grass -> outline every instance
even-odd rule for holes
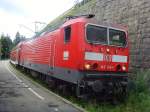
[[[147,71],[139,71],[135,74],[134,75],[134,79],[132,79],[132,84],[130,80],[129,87],[129,94],[125,102],[123,102],[117,105],[113,105],[108,102],[102,102],[96,103],[96,101],[84,102],[86,101],[80,100],[78,99],[73,96],[64,96],[63,97],[80,106],[90,112],[150,112],[150,70],[145,70]],[[31,79],[37,82],[43,86],[47,88],[48,88],[47,84],[44,83],[44,82],[34,78],[29,75],[28,75]],[[56,91],[52,91],[55,92],[56,94]],[[63,95],[59,94],[60,95],[62,96]]]

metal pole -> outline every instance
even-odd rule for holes
[[[19,24],[19,26],[24,28],[34,33],[35,33],[35,31],[28,27],[22,24]]]
[[[35,34],[37,34],[37,26],[35,21]]]
[[[43,25],[41,24],[46,25],[47,25],[47,23],[38,21],[36,21],[34,22],[35,26],[35,34],[39,33],[38,32],[38,25],[37,24]]]

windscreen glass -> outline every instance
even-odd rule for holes
[[[111,29],[109,31],[109,41],[110,45],[122,46],[122,47],[126,46],[126,36],[125,32],[117,30]]]
[[[86,30],[86,34],[88,42],[95,43],[107,44],[107,28],[103,27],[96,26],[92,25],[88,25]]]
[[[97,43],[102,44],[111,45],[125,47],[126,45],[126,35],[124,31],[117,30],[113,29],[109,29],[109,31],[107,27],[103,27],[94,25],[87,25],[86,30],[86,37],[88,42],[90,43],[97,44]]]

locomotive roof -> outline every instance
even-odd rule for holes
[[[62,21],[62,22],[57,24],[56,26],[52,26],[45,31],[41,32],[30,39],[26,40],[28,41],[34,39],[34,38],[42,36],[48,33],[63,27],[76,23],[86,23],[84,24],[88,23],[87,24],[89,23],[102,26],[106,27],[110,27],[123,30],[126,31],[127,31],[127,26],[119,24],[116,24],[112,23],[114,24],[106,22],[101,22],[98,20],[93,17],[95,16],[91,17],[87,17],[84,15],[82,16],[76,16],[78,17],[74,16],[77,18],[72,18],[68,20],[64,21]],[[92,16],[91,14],[90,16]]]
[[[101,25],[102,26],[115,28],[123,30],[127,31],[125,30],[127,30],[127,26],[119,24],[112,23],[104,22],[99,21],[94,18],[90,18],[80,17],[81,18],[72,19],[65,22],[61,27],[64,27],[78,22],[85,23],[89,23],[97,25]]]
[[[37,35],[32,38],[37,37],[43,35],[58,29],[62,27],[66,27],[65,26],[73,24],[78,22],[85,23],[90,23],[98,25],[106,26],[107,27],[111,27],[124,30],[127,30],[127,27],[124,25],[117,24],[105,22],[101,22],[93,17],[95,16],[91,14],[88,15],[74,16],[65,17],[67,18],[66,20],[62,20],[62,21],[57,23],[57,24],[51,26],[47,26],[45,29],[45,30],[42,31]]]

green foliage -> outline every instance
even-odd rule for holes
[[[23,36],[19,34],[21,33],[17,32],[15,38],[13,42],[14,46],[15,46],[20,42],[25,40],[27,39]]]
[[[150,70],[146,70],[148,71],[141,71],[137,73],[135,81],[136,87],[136,92],[138,93],[145,92],[149,92],[150,86]]]
[[[1,35],[0,42],[0,54],[1,56],[0,57],[3,59],[9,58],[9,53],[13,46],[12,39],[11,41],[10,36],[6,35],[5,37],[5,35]]]
[[[14,41],[12,43],[12,41],[9,35],[4,35],[3,33],[0,37],[0,59],[5,59],[9,58],[9,55],[12,48],[17,45],[20,41],[24,41],[26,38],[23,36],[19,34],[21,33],[17,32],[16,35],[16,37]]]

